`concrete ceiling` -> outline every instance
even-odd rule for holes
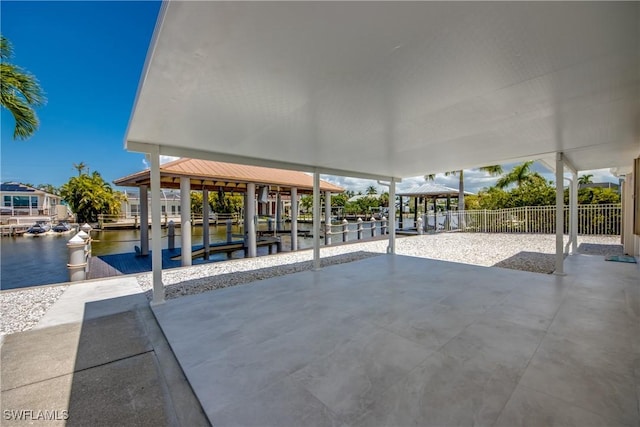
[[[640,155],[640,2],[489,2],[169,2],[164,4],[126,137],[127,149],[144,152],[147,144],[160,144],[160,153],[310,170],[356,176],[405,177],[545,156],[561,150],[578,170],[631,165],[631,159]]]

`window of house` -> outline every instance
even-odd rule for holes
[[[12,200],[11,196],[4,196],[4,199],[3,206],[7,207],[11,207],[12,205]]]

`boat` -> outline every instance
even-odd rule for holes
[[[59,222],[57,225],[51,228],[52,231],[59,234],[64,234],[72,231],[72,229],[71,225],[67,222]]]
[[[29,237],[39,236],[48,234],[51,229],[51,225],[43,221],[38,221],[26,231],[23,235]]]

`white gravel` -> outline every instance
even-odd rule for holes
[[[0,323],[0,335],[5,335],[30,329],[37,324],[47,311],[67,289],[69,285],[59,285],[55,286],[49,286],[31,287],[26,289],[10,290],[0,292],[0,304],[2,321]]]
[[[396,254],[429,258],[485,266],[494,266],[543,273],[550,273],[554,270],[555,235],[462,233],[442,233],[438,234],[398,238],[396,244]],[[238,260],[167,270],[162,274],[168,299],[251,282],[268,278],[312,269],[312,251],[307,250],[294,253],[283,253],[272,256]],[[388,241],[384,239],[321,249],[322,264],[328,265],[356,260],[385,253]],[[621,253],[621,247],[617,236],[587,236],[578,238],[579,248],[588,248],[587,253],[603,255]],[[138,275],[138,283],[151,299],[151,273]]]
[[[486,266],[495,266],[550,274],[554,267],[555,235],[520,234],[440,233],[429,235],[397,238],[396,245],[397,254]],[[240,259],[163,271],[163,279],[168,299],[251,282],[277,276],[312,269],[312,250],[306,250],[248,259]],[[0,292],[2,315],[0,334],[4,335],[29,329],[38,323],[47,310],[69,286],[52,285]],[[323,266],[353,261],[385,253],[388,241],[386,239],[324,248],[320,249]],[[579,252],[594,255],[621,254],[622,250],[619,236],[579,236]],[[137,275],[138,284],[150,299],[151,293],[151,273]]]

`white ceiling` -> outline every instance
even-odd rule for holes
[[[161,145],[162,154],[206,157],[221,160],[238,159],[253,163],[316,169],[329,172],[342,171],[358,176],[405,177],[548,155],[560,150],[580,170],[629,165],[640,153],[640,3],[516,2],[188,2],[172,1],[165,5],[150,51],[126,139],[129,150],[144,150],[146,143]]]

